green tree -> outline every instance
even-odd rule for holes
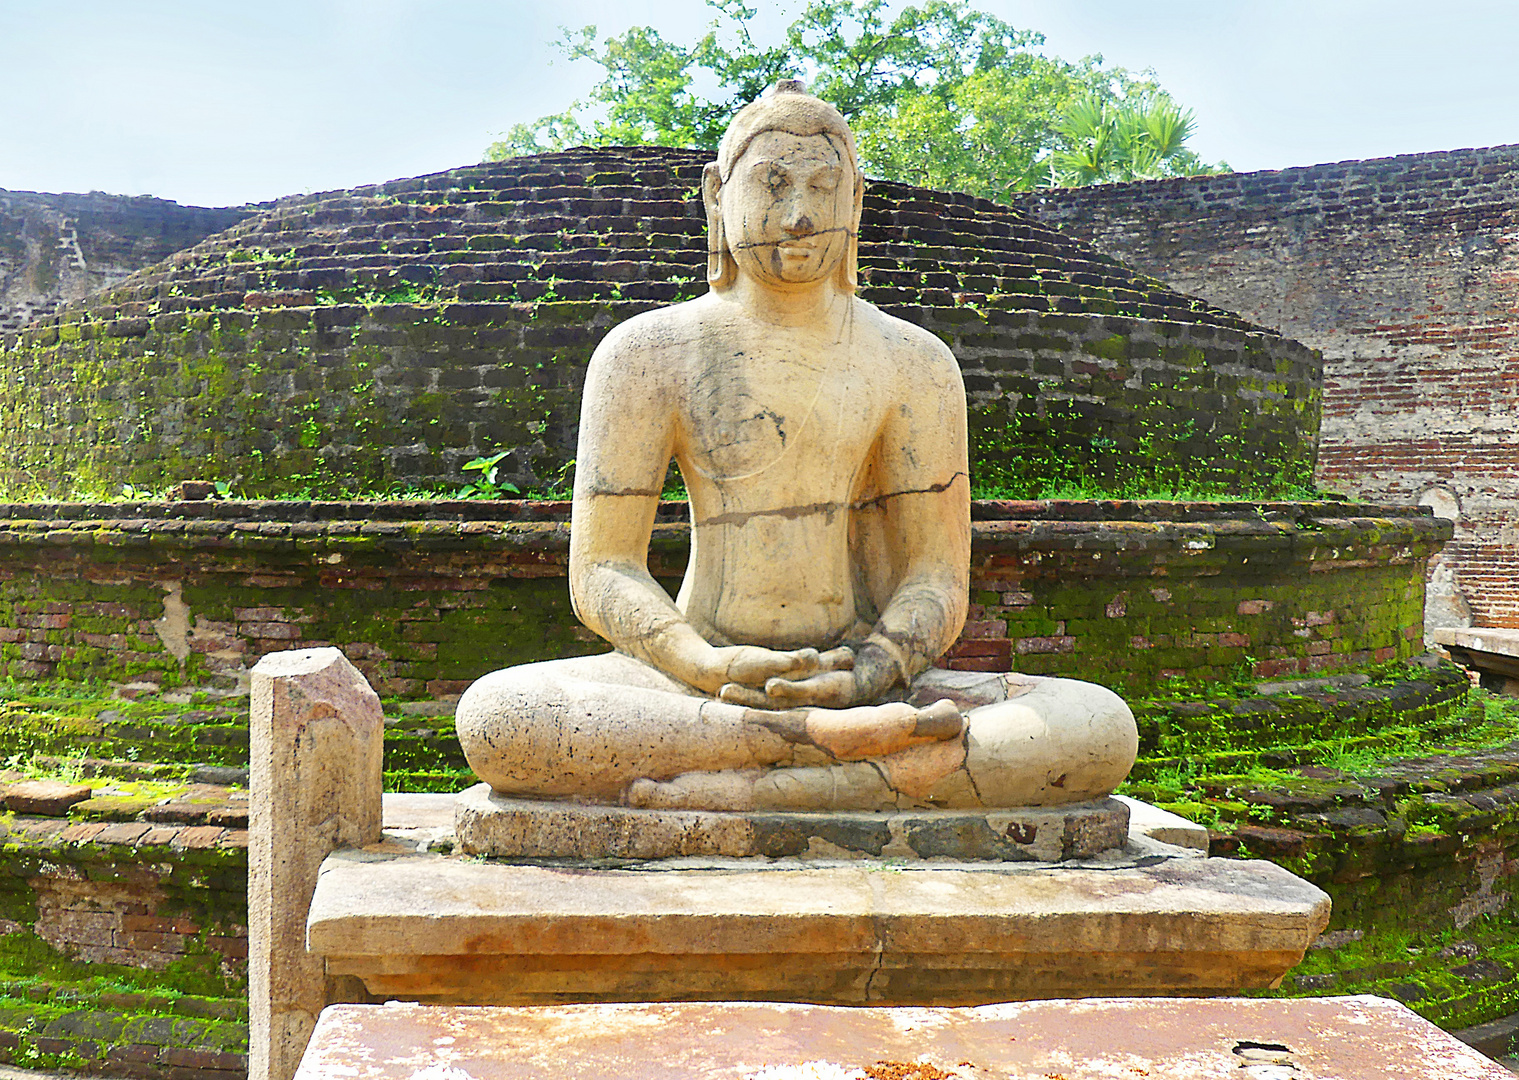
[[[967,0],[930,0],[887,19],[886,0],[809,0],[777,46],[760,46],[749,32],[755,10],[740,0],[706,0],[718,15],[704,36],[689,48],[667,40],[651,27],[637,27],[598,44],[594,26],[564,36],[558,44],[569,60],[591,59],[605,72],[587,99],[531,124],[518,124],[485,151],[487,161],[581,144],[645,144],[715,148],[731,115],[780,77],[804,77],[816,94],[838,107],[856,130],[863,165],[870,174],[929,187],[960,190],[995,199],[1039,183],[1081,183],[1212,170],[1184,147],[1194,122],[1147,76],[1104,67],[1100,55],[1072,63],[1041,54],[1042,37],[972,8]],[[1148,143],[1129,134],[1168,117],[1176,120]],[[1081,124],[1092,105],[1098,109],[1095,126]],[[695,90],[697,83],[719,88],[711,98]],[[1123,141],[1124,155],[1108,149]]]
[[[1153,94],[1138,100],[1111,101],[1088,95],[1067,102],[1054,126],[1061,143],[1044,163],[1050,184],[1077,186],[1100,182],[1150,179],[1217,171],[1216,167],[1204,163],[1185,144],[1196,126],[1192,111],[1183,109],[1164,94]]]

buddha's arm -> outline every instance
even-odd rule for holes
[[[970,544],[966,403],[958,364],[949,350],[937,342],[934,358],[909,363],[901,405],[890,412],[879,442],[877,504],[883,512],[888,544],[901,565],[899,583],[873,629],[868,645],[890,655],[902,683],[909,682],[953,644],[962,629],[967,611]]]
[[[705,644],[647,570],[647,550],[674,437],[674,415],[661,377],[658,349],[643,343],[627,324],[611,332],[592,356],[583,393],[573,497],[569,580],[573,609],[583,623],[615,647],[686,681],[694,657]]]

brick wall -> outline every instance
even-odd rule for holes
[[[93,1073],[156,1080],[242,1080],[246,1075],[246,1003],[233,995],[247,974],[246,829],[127,821],[94,822],[7,814],[0,828],[0,939],[7,950],[28,939],[51,954],[25,962],[20,955],[6,955],[7,972],[0,976],[0,1061],[36,1066],[52,1064]],[[186,990],[132,989],[142,982],[117,978],[120,967],[82,965],[114,965],[171,973],[157,978]]]
[[[86,961],[159,969],[194,952],[217,954],[229,971],[240,977],[246,960],[246,828],[133,821],[94,822],[45,817],[9,816],[3,826],[7,857],[0,867],[0,929],[7,933],[25,925],[58,950]]]
[[[229,968],[241,971],[247,961],[246,913],[230,912],[228,922],[208,928],[198,919],[175,908],[162,884],[178,869],[170,862],[184,852],[246,848],[246,831],[207,826],[147,825],[143,823],[78,823],[41,819],[15,823],[9,834],[23,842],[52,841],[60,846],[93,844],[103,853],[117,852],[122,861],[109,868],[110,880],[93,879],[86,868],[64,864],[45,868],[25,881],[34,894],[37,916],[30,929],[61,952],[89,962],[119,964],[159,970],[200,948],[222,955]],[[133,863],[134,854],[158,850],[161,862]]]
[[[134,679],[170,683],[236,682],[265,652],[330,644],[343,649],[382,693],[426,698],[454,694],[492,668],[605,648],[572,616],[564,577],[568,546],[566,503],[281,503],[119,504],[105,520],[99,503],[0,508],[0,661],[11,678]],[[972,607],[965,634],[944,660],[951,667],[1071,675],[1146,694],[1170,676],[1203,679],[1338,670],[1422,650],[1423,561],[1450,536],[1450,526],[1424,509],[1341,504],[1258,504],[977,502],[973,511]],[[674,595],[688,554],[684,504],[665,503],[652,545],[650,568]]]
[[[609,328],[654,304],[558,302],[535,305],[493,303],[285,308],[261,313],[182,314],[31,330],[5,359],[0,400],[0,484],[40,487],[66,497],[79,482],[113,494],[123,482],[160,489],[183,478],[227,478],[241,491],[381,491],[398,484],[445,491],[464,482],[463,462],[501,447],[513,451],[504,468],[526,490],[561,476],[574,458],[585,366]],[[1042,481],[1086,479],[1111,482],[1139,475],[1166,485],[1210,483],[1241,491],[1310,477],[1318,413],[1319,358],[1301,345],[1270,335],[1223,327],[1154,322],[1127,317],[913,306],[895,311],[943,337],[962,363],[970,409],[973,481],[1038,491]]]
[[[703,153],[661,148],[603,148],[517,159],[346,192],[290,199],[90,300],[0,340],[0,484],[17,497],[115,494],[124,482],[158,491],[182,479],[225,479],[244,495],[371,493],[409,484],[442,491],[463,482],[460,464],[479,454],[508,451],[502,474],[524,490],[559,488],[575,451],[580,391],[589,354],[612,326],[642,311],[706,292],[706,222],[698,195]],[[860,247],[862,296],[944,338],[963,364],[971,405],[974,473],[1012,494],[1039,494],[1043,481],[1141,479],[1214,483],[1238,493],[1308,478],[1318,426],[1321,360],[1309,349],[1166,287],[1005,207],[959,195],[873,182],[866,195]]]
[[[0,330],[14,329],[52,313],[60,306],[118,283],[134,273],[237,223],[252,212],[246,209],[185,207],[162,199],[102,194],[58,194],[0,190]]]
[[[1458,590],[1445,604],[1441,622],[1456,622],[1464,605],[1480,625],[1519,627],[1519,146],[1502,146],[1262,172],[1030,193],[1018,206],[1177,286],[1322,350],[1326,364],[1318,476],[1324,485],[1363,499],[1428,503],[1457,518],[1456,538],[1432,570],[1432,587]]]

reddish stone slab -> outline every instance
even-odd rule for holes
[[[199,825],[205,824],[209,814],[212,810],[220,808],[220,804],[177,800],[153,806],[144,812],[143,817],[147,821],[159,823]]]
[[[338,1005],[323,1010],[295,1080],[757,1080],[1110,1080],[1117,1077],[1214,1080],[1512,1080],[1508,1071],[1393,1001],[1368,996],[1295,1000],[1211,998],[1057,1000],[963,1008],[850,1008],[756,1003],[579,1005],[536,1008]]]
[[[227,806],[211,810],[207,818],[208,824],[233,829],[247,829],[249,821],[249,809],[247,804]]]
[[[65,816],[70,807],[92,797],[92,788],[87,785],[44,780],[22,782],[11,786],[4,793],[5,808],[17,814],[33,814],[49,816]]]
[[[172,843],[176,848],[214,848],[225,834],[226,830],[219,826],[191,826],[182,828]]]

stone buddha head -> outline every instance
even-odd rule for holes
[[[708,220],[708,281],[715,291],[729,288],[741,272],[775,288],[812,283],[833,275],[835,288],[851,294],[856,289],[858,237],[864,187],[853,136],[843,117],[834,107],[806,93],[801,81],[784,79],[735,115],[719,145],[717,161],[705,166],[702,192]]]

